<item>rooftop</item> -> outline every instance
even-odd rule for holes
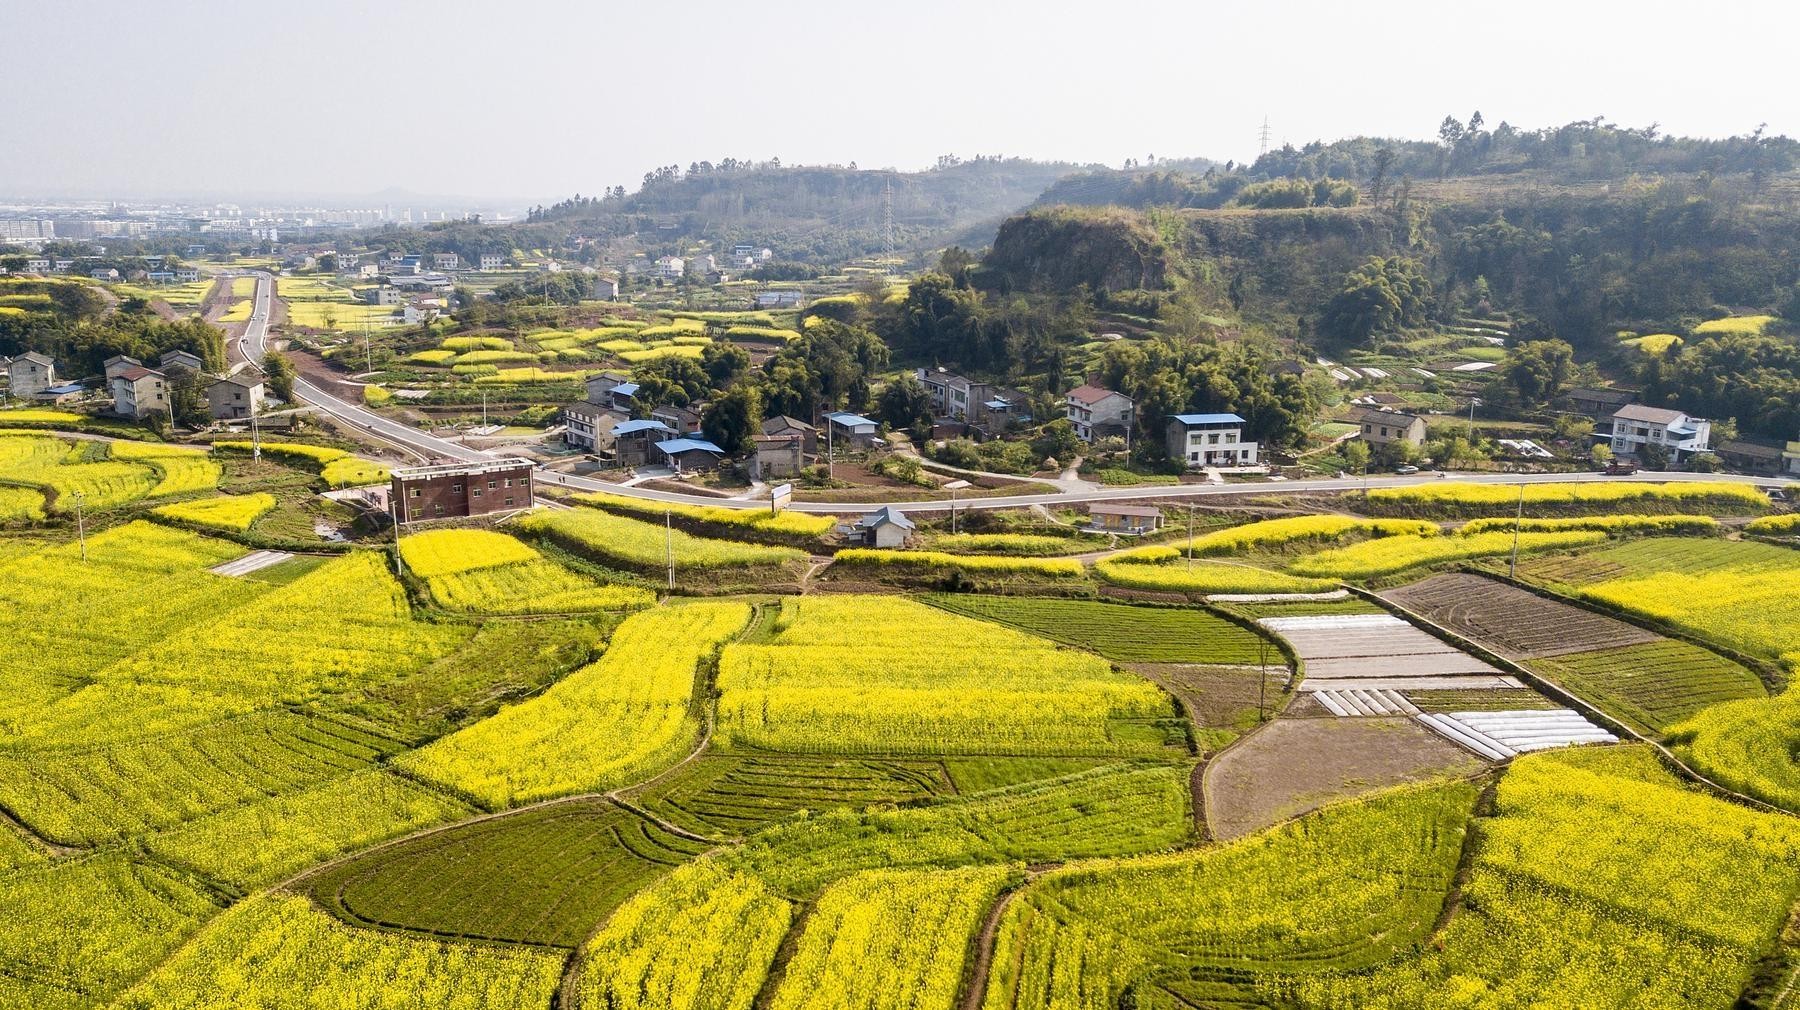
[[[1226,425],[1242,425],[1246,423],[1244,419],[1235,413],[1207,413],[1203,414],[1182,414],[1172,415],[1173,419],[1187,426]]]
[[[1687,416],[1680,411],[1653,407],[1641,404],[1630,404],[1613,413],[1612,418],[1660,424],[1671,424],[1683,419]]]
[[[1066,394],[1068,399],[1081,403],[1091,405],[1107,397],[1115,395],[1122,395],[1110,390],[1090,384],[1085,383],[1072,389]]]
[[[655,447],[664,454],[675,455],[689,451],[700,450],[723,456],[725,452],[715,444],[707,440],[691,438],[677,438],[658,442]]]
[[[1089,515],[1113,515],[1133,517],[1155,517],[1161,514],[1160,509],[1148,506],[1119,505],[1106,503],[1093,503],[1089,508]]]
[[[915,524],[900,510],[887,505],[862,517],[857,521],[856,525],[865,528],[872,528],[889,524],[895,525],[905,529],[916,529]]]
[[[875,426],[876,422],[860,415],[842,411],[825,414],[827,420],[845,427]]]
[[[524,458],[513,457],[498,460],[482,462],[448,463],[406,468],[397,468],[392,471],[392,477],[396,480],[414,480],[442,476],[465,475],[469,476],[534,468],[532,461]]]
[[[656,431],[673,434],[675,430],[660,421],[645,419],[647,420],[631,420],[619,423],[613,428],[612,433],[616,436],[631,434],[642,431]]]

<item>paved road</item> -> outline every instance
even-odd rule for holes
[[[1358,478],[1100,488],[1052,493],[961,499],[955,506],[960,509],[984,509],[1077,504],[1120,499],[1197,498],[1253,494],[1327,492],[1440,483],[1447,480],[1502,485],[1560,483],[1600,479],[1609,481],[1650,482],[1703,480],[1758,484],[1777,483],[1777,479],[1730,475],[1667,473],[1601,478],[1591,473],[1555,474],[1453,474],[1447,478],[1428,471],[1417,475]],[[484,461],[495,457],[455,441],[438,438],[383,417],[329,393],[300,377],[294,382],[297,396],[328,414],[421,458]],[[605,492],[663,502],[739,508],[767,508],[766,502],[735,500],[621,485],[539,468],[536,476],[540,484],[577,490]],[[240,352],[249,360],[260,362],[264,354],[273,293],[273,279],[268,273],[257,273],[258,285],[253,312],[240,343]],[[794,502],[791,510],[812,513],[863,513],[879,507],[885,502]],[[940,512],[952,509],[951,501],[898,501],[890,504],[911,512]]]
[[[297,397],[353,427],[358,427],[424,461],[439,459],[482,461],[493,457],[455,441],[438,438],[411,426],[390,420],[334,395],[297,375],[294,386]],[[266,343],[273,298],[273,278],[268,273],[256,273],[258,282],[252,314],[239,343],[240,351],[246,360],[260,363],[267,351]]]

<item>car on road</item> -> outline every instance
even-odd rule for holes
[[[1408,464],[1404,464],[1396,467],[1394,472],[1399,475],[1408,476],[1415,475],[1420,472],[1417,466]]]
[[[1607,463],[1604,469],[1605,474],[1610,476],[1633,475],[1639,473],[1639,465],[1636,461],[1615,459]]]

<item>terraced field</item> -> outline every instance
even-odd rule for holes
[[[1516,658],[1536,658],[1657,642],[1662,636],[1630,624],[1516,588],[1497,581],[1470,574],[1444,574],[1381,593],[1385,597],[1491,649]]]
[[[605,800],[582,800],[549,805],[440,831],[350,860],[308,881],[307,894],[347,922],[435,935],[564,947],[575,947],[607,913],[634,892],[710,846],[671,833]]]
[[[943,794],[952,788],[939,762],[770,755],[748,756],[708,755],[678,770],[637,795],[636,801],[649,811],[695,833],[716,837],[737,837],[802,810],[816,812],[841,807],[856,809],[871,805],[915,801]]]
[[[1263,654],[1261,637],[1252,631],[1209,612],[1195,608],[1149,607],[1076,600],[960,595],[926,596],[927,602],[952,612],[1005,624],[1122,662],[1256,664]]]
[[[1389,591],[1382,595],[1564,686],[1641,732],[1655,734],[1709,706],[1738,699],[1763,697],[1766,690],[1753,672],[1722,656],[1606,616],[1477,575],[1448,573]]]

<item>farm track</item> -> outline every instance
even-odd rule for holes
[[[959,1003],[959,1010],[980,1010],[986,996],[999,927],[1012,900],[1044,874],[1063,865],[1059,863],[1028,867],[1024,879],[1001,895],[991,908],[974,940],[974,956],[969,959],[963,997]]]

